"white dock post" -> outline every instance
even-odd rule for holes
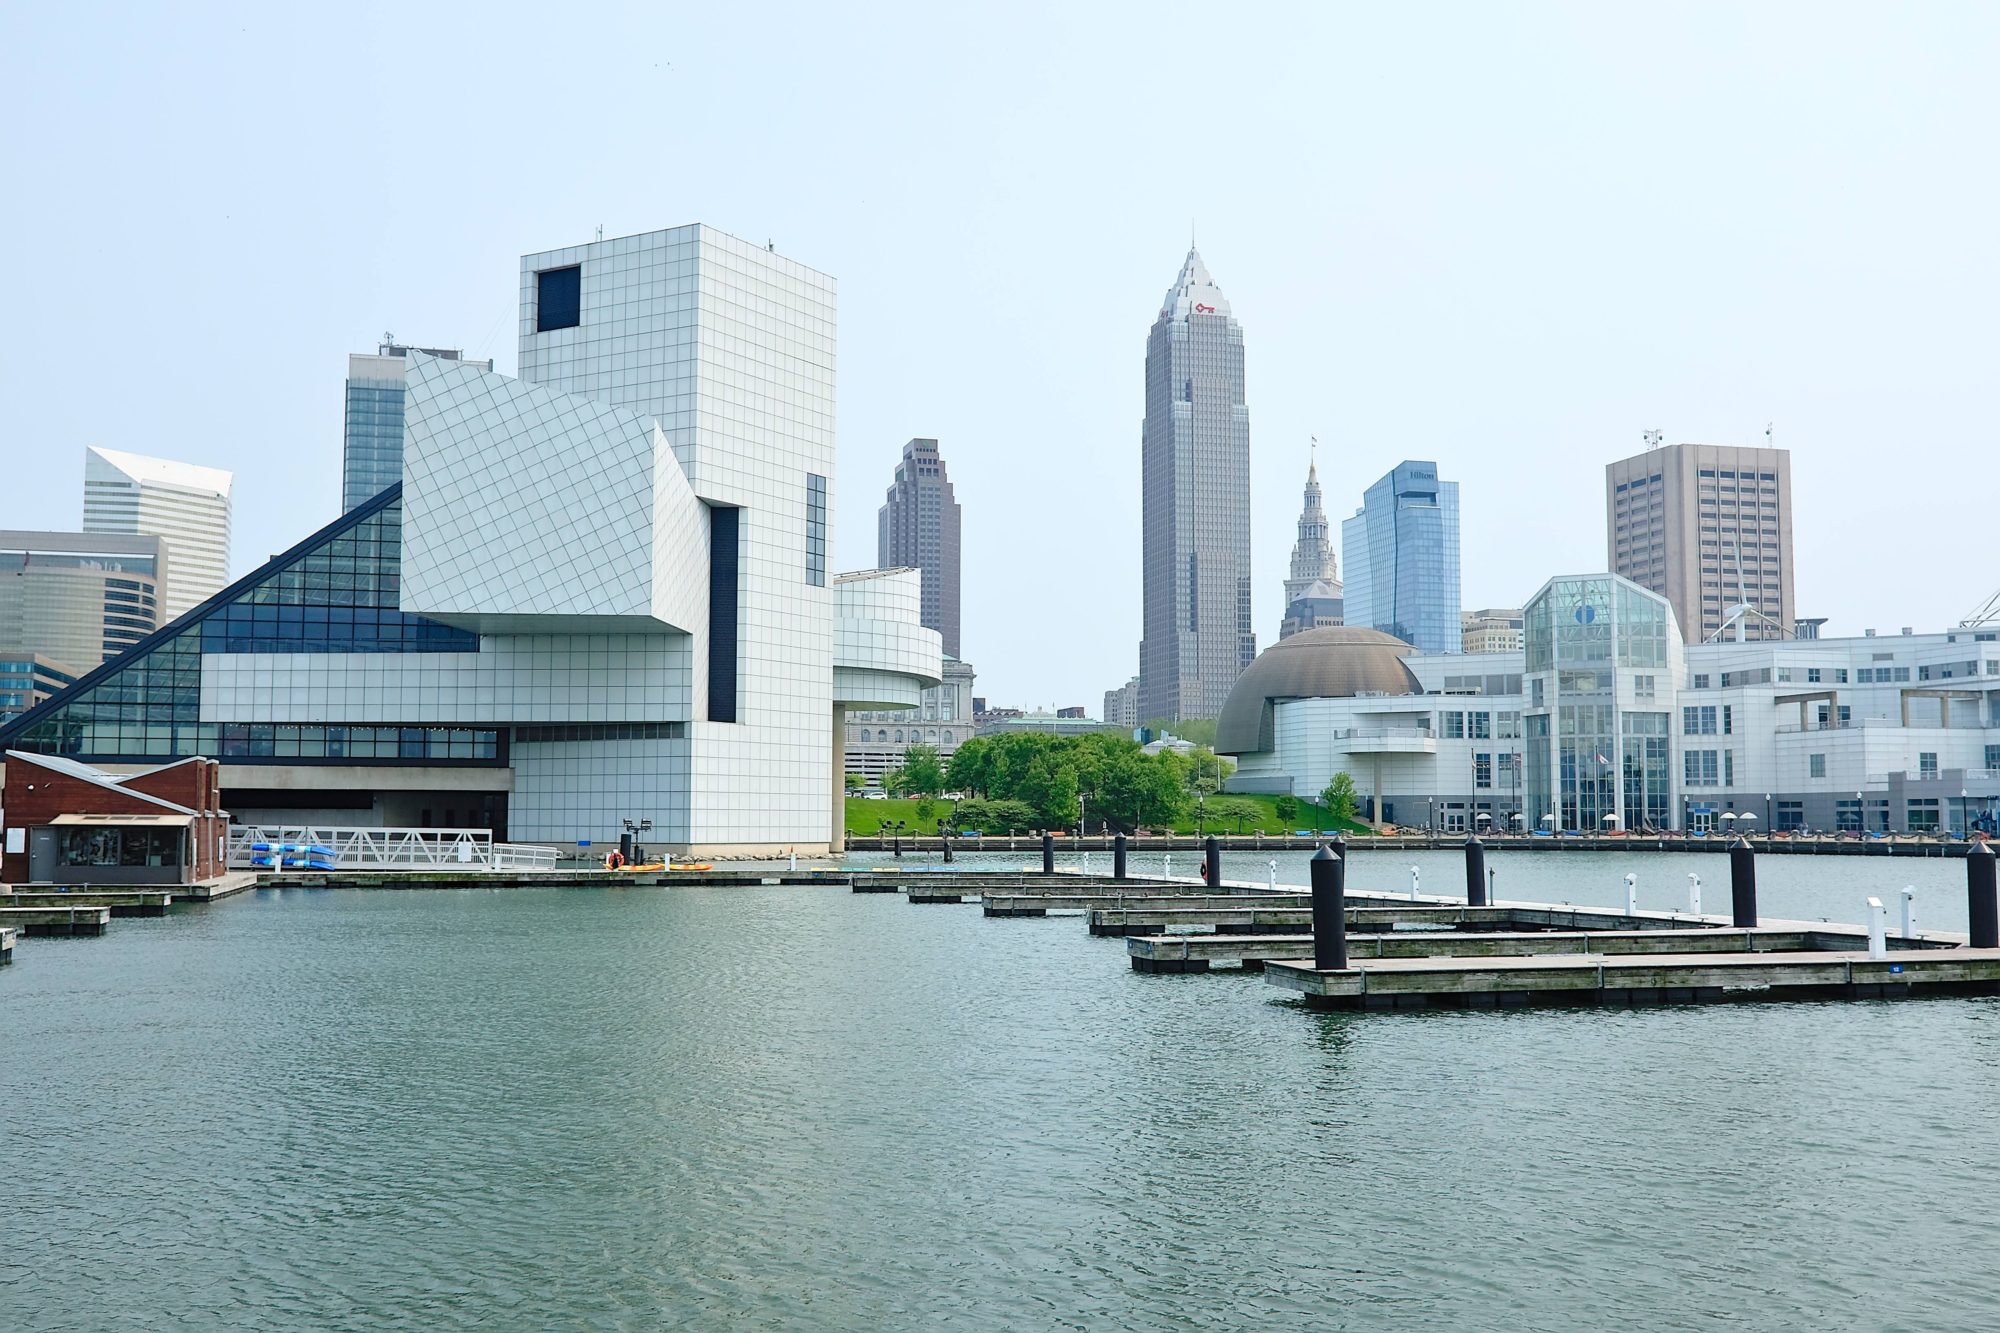
[[[1085,851],[1082,856],[1082,874],[1086,877],[1090,876],[1091,872],[1091,852]]]
[[[1689,886],[1689,909],[1691,914],[1697,916],[1701,915],[1701,879],[1698,873],[1688,872]]]
[[[797,856],[794,849],[789,856],[789,871],[796,874],[797,868]]]
[[[1417,901],[1420,891],[1420,868],[1413,864],[1409,869],[1411,880],[1411,901]]]
[[[1276,882],[1277,864],[1274,858],[1268,861],[1269,888],[1275,892],[1276,887]]]
[[[1628,872],[1624,877],[1626,893],[1626,912],[1628,916],[1635,916],[1637,911],[1636,890],[1636,874]]]
[[[1163,878],[1172,879],[1172,859],[1171,852],[1166,852],[1163,857]]]
[[[1915,890],[1913,886],[1906,886],[1901,892],[1901,932],[1903,939],[1915,939],[1913,904]]]
[[[1872,959],[1886,958],[1886,907],[1879,898],[1871,897],[1867,899],[1868,927],[1868,957]]]

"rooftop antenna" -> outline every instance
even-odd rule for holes
[[[600,242],[603,240],[603,224],[599,223],[596,228],[595,239]]]
[[[1662,446],[1664,438],[1662,431],[1656,429],[1643,432],[1643,437],[1648,449],[1654,449]]]
[[[1765,448],[1773,448],[1773,433],[1774,423],[1768,423],[1764,433],[1766,442]]]

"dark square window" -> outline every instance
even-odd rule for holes
[[[542,271],[537,274],[537,332],[577,327],[580,322],[580,265]]]

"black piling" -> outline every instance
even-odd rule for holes
[[[1758,924],[1755,854],[1745,839],[1739,836],[1729,850],[1733,916],[1732,923],[1736,928],[1755,928]]]
[[[619,850],[621,862],[627,865],[634,864],[634,835],[628,832],[620,834],[620,845]]]
[[[1487,890],[1484,849],[1476,835],[1469,835],[1464,848],[1468,906],[1478,907],[1487,905]]]
[[[1055,872],[1055,856],[1053,834],[1045,830],[1042,835],[1042,874],[1052,876]]]
[[[941,839],[944,863],[949,864],[953,863],[954,854],[951,836],[941,834]]]
[[[1127,879],[1127,835],[1122,832],[1116,835],[1114,843],[1114,879],[1121,882]]]
[[[2000,859],[1982,839],[1968,848],[1967,865],[1968,912],[1970,946],[1976,948],[2000,948],[2000,894],[1996,894],[1996,870],[2000,868]]]
[[[1222,883],[1219,842],[1213,834],[1206,838],[1204,846],[1204,878],[1207,888],[1212,891],[1220,891]]]
[[[1324,845],[1313,857],[1309,865],[1311,893],[1315,967],[1321,970],[1344,970],[1348,967],[1345,921],[1344,888],[1345,860]]]

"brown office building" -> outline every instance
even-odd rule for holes
[[[1754,610],[1742,618],[1742,637],[1754,640],[1790,637],[1794,623],[1792,492],[1787,449],[1681,444],[1656,448],[1606,466],[1607,538],[1611,570],[1669,599],[1687,643],[1699,643],[1719,634],[1732,608],[1743,603]]]

